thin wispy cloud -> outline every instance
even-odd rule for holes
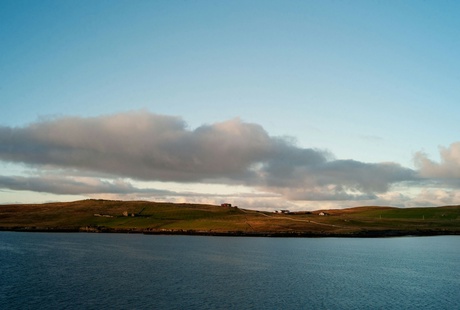
[[[141,193],[153,195],[180,195],[176,192],[163,190],[137,188],[130,183],[124,180],[118,179],[108,181],[95,178],[67,177],[56,175],[48,176],[31,176],[27,177],[21,176],[0,176],[0,187],[7,188],[14,190],[25,190],[37,192],[44,192],[65,195],[98,194],[124,194]]]

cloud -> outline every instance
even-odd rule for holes
[[[380,142],[384,140],[385,139],[379,136],[373,135],[360,135],[359,137],[364,140],[371,142]]]
[[[248,172],[247,167],[265,155],[270,144],[270,139],[266,132],[258,125],[243,123],[237,119],[212,125],[204,125],[193,131],[188,130],[185,123],[180,118],[151,114],[144,112],[129,113],[90,118],[67,117],[33,124],[22,128],[0,128],[0,159],[7,161],[39,165],[49,165],[54,167],[80,169],[146,180],[177,181],[201,181],[208,178],[240,178]]]
[[[191,130],[182,118],[154,114],[144,111],[138,111],[90,118],[64,117],[40,121],[23,127],[0,127],[0,161],[22,163],[50,172],[64,171],[70,176],[85,173],[97,178],[114,179],[110,182],[101,181],[90,189],[85,182],[70,180],[58,185],[54,179],[21,179],[17,177],[3,177],[0,181],[0,186],[11,188],[26,187],[22,184],[30,184],[30,189],[55,193],[93,193],[103,191],[113,193],[127,193],[138,190],[128,183],[116,181],[125,178],[150,181],[198,182],[210,182],[226,184],[241,184],[279,195],[291,200],[357,200],[373,198],[376,193],[386,192],[393,184],[417,179],[415,171],[393,163],[367,163],[351,160],[336,160],[332,154],[323,150],[298,147],[290,138],[270,136],[262,126],[237,119],[202,126]]]
[[[144,187],[140,188],[133,185],[130,181],[121,179],[109,180],[101,180],[97,178],[85,177],[72,177],[57,175],[41,175],[39,176],[0,176],[0,188],[6,188],[13,190],[52,193],[62,195],[84,195],[91,198],[102,199],[125,200],[151,200],[184,203],[194,203],[217,204],[230,200],[236,205],[240,202],[247,207],[256,204],[255,208],[262,208],[267,205],[273,206],[276,204],[282,204],[286,205],[286,201],[278,195],[270,193],[253,193],[249,192],[219,193],[198,193],[190,191],[174,191]]]
[[[140,193],[144,193],[160,195],[178,195],[178,193],[170,191],[150,189],[142,189],[134,187],[132,184],[126,181],[118,179],[111,181],[107,181],[94,178],[83,178],[52,176],[36,176],[32,177],[16,176],[0,176],[0,188],[8,188],[14,190],[25,190],[39,192],[45,192],[66,195],[97,194],[102,193],[123,194]]]
[[[445,205],[457,205],[460,200],[460,191],[456,190],[434,189],[423,189],[411,202],[412,206],[423,207],[427,207]]]
[[[440,157],[440,162],[436,162],[428,158],[428,157],[425,153],[421,152],[416,153],[414,158],[415,164],[418,169],[421,176],[427,179],[433,179],[439,183],[445,184],[453,187],[460,188],[460,142],[456,142],[447,147],[439,147]]]
[[[326,156],[320,157],[317,152],[314,157],[306,152],[300,156],[296,156],[299,150],[271,159],[261,171],[266,187],[275,192],[280,193],[291,200],[362,200],[375,198],[375,193],[382,193],[387,191],[392,184],[407,181],[413,181],[417,179],[416,174],[413,170],[406,168],[394,163],[364,163],[352,160],[329,160]],[[294,158],[290,157],[294,153]]]

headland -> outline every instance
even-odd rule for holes
[[[159,202],[100,200],[91,199],[72,202],[37,204],[22,204],[0,205],[0,230],[7,231],[40,232],[82,232],[105,233],[128,233],[186,235],[270,237],[386,237],[409,236],[460,235],[460,206],[450,206],[419,208],[397,208],[385,206],[369,206],[345,209],[292,212],[285,210],[276,213],[272,212],[251,210],[233,206],[229,204],[215,205],[193,204],[179,204]]]

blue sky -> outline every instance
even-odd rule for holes
[[[113,197],[127,199],[218,201],[229,199],[259,208],[274,208],[284,204],[294,208],[344,207],[370,203],[406,206],[456,203],[460,156],[457,152],[460,87],[460,37],[459,4],[454,1],[64,1],[4,1],[0,2],[0,105],[0,125],[3,131],[0,159],[0,203],[63,200],[85,197]],[[67,158],[77,158],[83,149],[94,151],[90,142],[77,144],[88,136],[103,138],[127,133],[127,140],[145,139],[130,147],[141,148],[165,130],[179,130],[183,138],[170,141],[161,158],[176,156],[169,149],[220,148],[203,139],[199,127],[219,134],[221,139],[244,139],[263,130],[264,152],[247,144],[232,170],[210,171],[189,158],[181,157],[176,167],[186,163],[195,176],[161,174],[155,164],[168,165],[157,158],[144,168],[152,173],[144,177],[133,168],[115,172],[84,157],[74,161],[56,161],[49,145],[65,149]],[[74,183],[132,186],[132,192],[103,188],[94,192],[33,187],[34,181],[62,183],[58,176]],[[327,159],[320,168],[306,165],[308,153],[301,164],[283,165],[279,154],[303,153],[311,149]],[[357,178],[357,162],[377,173],[385,174],[385,186],[363,187],[369,180]],[[406,172],[390,177],[375,166],[391,162]],[[299,186],[274,184],[273,179],[302,180]],[[93,120],[112,125],[96,127],[93,132],[81,129]],[[123,155],[126,162],[134,158],[145,161],[154,149],[147,149],[145,155],[130,158],[131,151]],[[167,124],[163,127],[145,125],[144,130],[130,130],[139,122]],[[106,148],[116,153],[127,145],[114,143]],[[71,130],[54,140],[59,130]],[[329,191],[337,193],[333,198],[323,194]],[[248,171],[255,173],[261,178],[249,177]]]

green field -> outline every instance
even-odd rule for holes
[[[431,208],[417,208],[405,209],[386,207],[361,207],[348,209],[326,210],[324,215],[320,215],[321,211],[278,214],[231,207],[197,204],[182,204],[136,201],[85,200],[76,202],[20,205],[0,205],[0,229],[5,230],[34,231],[74,231],[117,232],[170,233],[205,234],[271,235],[328,236],[342,236],[415,235],[460,234],[460,206],[451,206]]]

